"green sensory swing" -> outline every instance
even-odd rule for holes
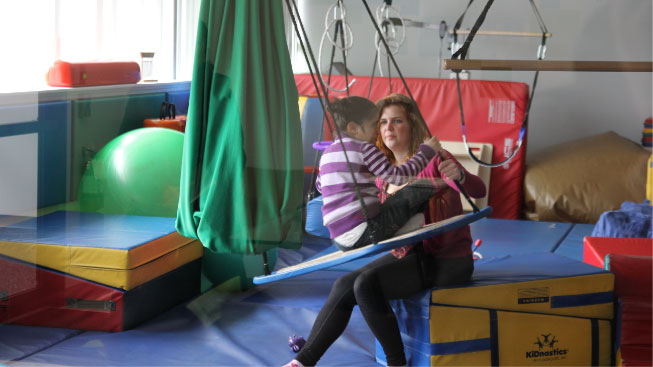
[[[182,235],[199,239],[210,254],[263,255],[279,247],[295,249],[301,247],[302,197],[303,171],[301,134],[297,92],[285,39],[282,2],[263,0],[202,0],[199,18],[194,66],[182,163],[179,203],[176,224],[177,229]]]

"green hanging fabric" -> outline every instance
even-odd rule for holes
[[[258,254],[275,247],[298,248],[301,244],[301,217],[303,174],[300,121],[298,107],[298,96],[285,39],[282,2],[265,0],[203,0],[201,5],[187,125],[185,134],[179,202],[176,225],[178,232],[185,236],[199,239],[205,247],[219,253]]]

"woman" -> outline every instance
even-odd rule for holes
[[[446,150],[442,150],[417,177],[431,179],[439,190],[429,203],[429,207],[424,214],[426,223],[434,223],[463,213],[460,195],[453,181],[457,179],[472,198],[480,198],[486,196],[486,189],[482,179],[470,173]],[[411,99],[401,94],[392,94],[376,102],[380,112],[379,127],[380,131],[377,140],[377,145],[396,166],[414,155],[416,143],[424,139],[425,131],[414,104]],[[471,245],[472,241],[469,226],[465,226],[459,229],[447,232],[424,241],[423,246],[424,252],[437,259],[456,259],[465,266],[456,268],[463,274],[453,274],[464,282],[471,276],[473,265]],[[381,192],[382,201],[402,188],[377,180],[377,185]],[[442,279],[446,272],[442,272],[441,276],[436,276],[439,283],[434,286],[448,285],[453,279]],[[394,255],[399,257],[411,247],[407,246],[393,251]],[[468,277],[463,275],[469,273]]]
[[[389,367],[406,365],[404,350],[396,318],[387,300],[407,298],[432,287],[466,282],[470,279],[473,269],[470,228],[466,226],[460,229],[448,232],[419,244],[403,247],[381,257],[363,267],[343,276],[335,281],[329,296],[315,321],[307,342],[295,359],[283,367],[314,366],[328,348],[343,332],[349,320],[354,306],[358,305],[368,325],[383,348]],[[411,158],[424,139],[425,134],[412,101],[403,95],[393,94],[376,102],[380,112],[377,145],[395,165],[400,164]],[[485,195],[485,186],[481,179],[469,173],[447,152],[442,149],[441,154],[447,159],[433,159],[418,177],[431,179],[439,189],[429,203],[429,207],[424,213],[427,223],[442,220],[462,213],[460,194],[450,187],[455,187],[451,180],[458,179],[471,197],[481,197]],[[378,182],[382,201],[402,188]]]

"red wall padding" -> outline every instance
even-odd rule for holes
[[[493,143],[493,163],[503,161],[512,151],[518,138],[529,95],[528,84],[513,82],[473,80],[462,80],[461,91],[468,142]],[[407,84],[432,134],[441,140],[454,141],[462,141],[461,123],[456,83],[455,79],[405,78]],[[520,217],[523,193],[522,188],[526,156],[526,135],[522,147],[516,156],[506,165],[492,169],[491,173],[488,204],[493,207],[492,218],[516,219]],[[391,93],[388,78],[375,77],[369,98],[374,101]],[[300,95],[317,96],[311,75],[295,75],[295,79]],[[357,80],[350,90],[351,95],[367,97],[371,77],[350,76],[349,80]],[[400,78],[391,78],[392,92],[408,95]],[[345,87],[344,76],[332,76],[331,85],[335,88],[341,89]],[[346,93],[336,93],[330,92],[329,96],[346,96]]]

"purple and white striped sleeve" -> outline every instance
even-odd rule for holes
[[[421,144],[417,153],[401,166],[396,166],[391,163],[382,151],[372,144],[365,144],[362,149],[363,159],[371,173],[389,183],[396,185],[402,185],[406,183],[424,169],[435,154],[435,151],[427,145]]]

